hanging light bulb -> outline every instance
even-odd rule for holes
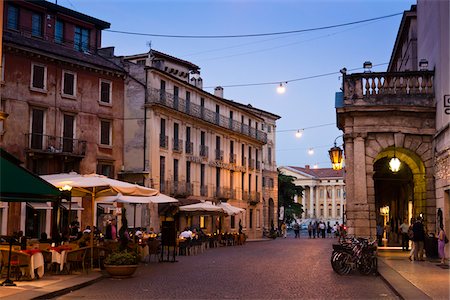
[[[300,130],[299,128],[295,134],[296,138],[301,138],[303,134],[303,129]]]
[[[313,165],[313,169],[318,169],[318,164],[317,163]]]
[[[315,154],[314,153],[314,149],[313,148],[309,148],[308,150],[308,154],[311,155]]]
[[[389,168],[393,173],[397,173],[400,170],[401,162],[396,156],[395,151],[395,147],[394,150],[394,156],[389,162]]]
[[[277,92],[278,94],[282,94],[285,93],[286,89],[284,85],[282,84],[284,83],[280,83],[278,87],[277,88]]]

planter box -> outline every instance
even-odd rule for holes
[[[132,276],[136,270],[137,269],[137,265],[104,265],[106,271],[111,277],[116,278],[127,278]]]

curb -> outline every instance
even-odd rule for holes
[[[88,281],[77,284],[76,285],[65,288],[42,295],[32,298],[30,299],[33,300],[50,299],[54,298],[58,296],[64,295],[76,290],[80,289],[98,282],[104,279],[105,277],[106,276],[102,275],[98,277]]]

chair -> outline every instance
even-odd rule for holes
[[[149,254],[149,260],[147,261],[151,262],[151,259],[152,255],[155,256],[158,261],[160,260],[159,256],[161,251],[161,243],[159,240],[153,239],[152,240],[148,240]]]
[[[69,274],[71,274],[72,270],[81,268],[84,273],[85,269],[85,263],[86,251],[89,250],[90,252],[90,248],[86,247],[85,247],[74,250],[70,250],[67,252],[66,261],[66,267]]]
[[[31,258],[28,254],[13,250],[11,253],[10,270],[10,277],[16,280],[20,280],[22,277],[22,273],[21,268],[25,268],[29,270],[31,263]],[[7,276],[9,261],[9,250],[3,250],[2,248],[1,253],[2,253],[1,258],[2,262],[1,265],[2,267],[1,272],[1,276]],[[30,272],[34,272],[34,270],[30,270]],[[30,276],[30,274],[27,275]]]
[[[45,268],[46,271],[51,269],[52,263],[52,254],[51,252],[47,250],[41,249],[41,252],[44,258]]]

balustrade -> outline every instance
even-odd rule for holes
[[[65,137],[61,137],[41,134],[39,133],[29,133],[25,135],[27,144],[30,150],[38,150],[44,153],[55,153],[68,154],[79,155],[84,156],[86,152],[86,148],[87,142],[83,140],[76,139]]]

